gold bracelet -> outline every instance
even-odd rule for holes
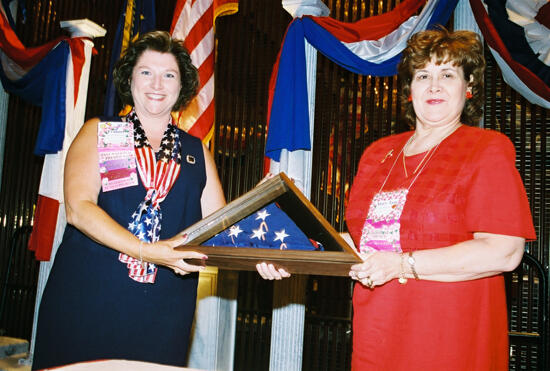
[[[398,282],[403,285],[407,283],[408,279],[405,277],[404,264],[404,255],[401,251],[400,256],[400,267],[401,271],[399,275]]]

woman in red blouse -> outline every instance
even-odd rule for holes
[[[357,370],[508,370],[508,342],[506,300],[502,272],[514,270],[521,263],[525,241],[536,238],[525,190],[515,166],[515,150],[508,138],[500,133],[476,127],[482,114],[484,67],[483,46],[476,34],[468,31],[450,32],[440,29],[417,33],[409,40],[398,69],[402,84],[401,95],[407,118],[416,127],[413,131],[387,137],[373,143],[364,151],[351,191],[346,216],[349,233],[365,261],[351,268],[350,277],[359,282],[354,289],[353,349],[352,368]]]
[[[387,137],[373,143],[364,152],[352,187],[346,213],[349,234],[343,236],[360,251],[364,261],[352,267],[349,277],[360,282],[354,287],[353,303],[354,307],[352,369],[381,371],[446,370],[508,370],[508,341],[506,299],[502,272],[514,270],[521,262],[525,241],[536,238],[525,189],[515,166],[515,148],[505,135],[478,127],[483,107],[484,60],[482,44],[475,33],[467,31],[448,32],[444,28],[417,33],[409,40],[398,69],[402,84],[401,96],[406,117],[414,127],[413,131]],[[261,263],[257,269],[265,279],[280,279],[290,275],[283,270]]]

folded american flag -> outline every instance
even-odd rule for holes
[[[272,203],[236,223],[203,243],[204,246],[224,246],[264,248],[286,250],[324,250],[321,244],[308,238],[297,226],[293,221],[284,211],[280,209],[276,203]]]

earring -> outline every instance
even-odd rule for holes
[[[466,99],[471,99],[473,96],[472,92],[468,91],[466,93]]]
[[[408,102],[412,102],[412,95],[409,95],[407,99]]]

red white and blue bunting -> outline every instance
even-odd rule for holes
[[[9,24],[7,14],[0,5],[0,79],[5,90],[22,98],[31,103],[42,107],[41,122],[35,146],[35,154],[39,155],[52,154],[56,153],[62,149],[64,139],[66,115],[65,107],[66,91],[67,58],[71,52],[74,76],[74,92],[73,96],[76,105],[81,72],[84,62],[84,44],[82,38],[69,38],[65,36],[59,37],[41,46],[28,48],[23,45]]]
[[[425,2],[417,0],[406,0],[398,5],[391,11],[378,16],[369,17],[353,23],[341,22],[328,17],[314,17],[306,16],[294,20],[288,27],[278,59],[273,72],[270,84],[270,95],[268,107],[268,134],[266,146],[266,156],[278,161],[282,149],[291,150],[310,150],[309,124],[305,56],[305,40],[324,55],[344,68],[359,74],[378,76],[389,76],[394,75],[403,50],[410,35],[438,24],[446,24],[456,5],[457,0],[429,0],[418,16],[414,15]]]
[[[548,40],[550,24],[550,3],[546,0],[533,0],[529,1],[521,0],[508,0],[506,3],[506,8],[509,20],[523,28],[527,41],[534,53],[538,55],[539,59],[548,66],[550,63],[550,40]]]
[[[541,6],[540,1],[527,2],[522,1],[488,0],[469,0],[477,23],[494,57],[502,72],[504,80],[530,102],[550,109],[550,67],[548,63],[548,55],[550,31],[548,27],[550,23],[550,9],[546,3]]]

